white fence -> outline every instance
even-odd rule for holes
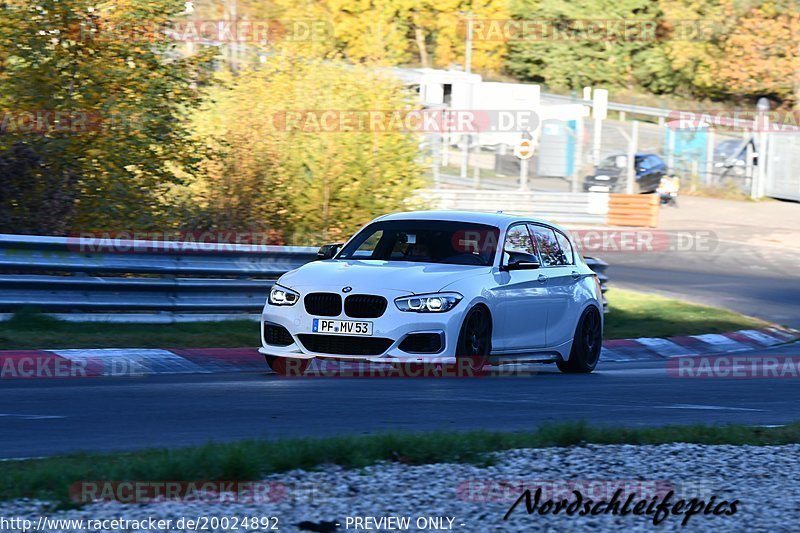
[[[447,210],[467,210],[489,212],[502,211],[508,213],[533,216],[561,223],[605,224],[607,218],[609,194],[599,193],[572,193],[540,192],[520,190],[488,190],[428,189],[423,192],[423,196],[431,208]]]

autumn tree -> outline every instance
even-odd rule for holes
[[[350,0],[275,0],[268,2],[249,0],[240,0],[237,5],[238,16],[242,18],[284,21],[288,26],[297,21],[321,21],[327,24],[328,31],[300,44],[306,56],[311,49],[317,56],[336,55],[354,63],[384,66],[410,65],[443,68],[464,64],[466,45],[466,16],[471,11],[475,20],[503,20],[509,17],[505,0],[371,0],[354,2]],[[478,72],[497,74],[502,70],[506,46],[502,40],[483,40],[477,37],[473,43],[472,68]],[[220,16],[219,8],[205,0],[196,3],[206,16]]]
[[[680,96],[739,102],[744,99],[753,101],[762,96],[768,96],[778,101],[800,106],[800,17],[794,0],[740,2],[735,0],[659,0],[664,19],[661,42]]]
[[[778,101],[793,102],[795,109],[800,110],[800,11],[795,0],[780,0],[760,3],[744,11],[737,19],[737,24],[721,44],[719,66],[719,82],[736,96],[745,96],[754,99],[761,96],[769,96]]]
[[[174,53],[176,43],[162,30],[184,10],[183,0],[19,0],[0,3],[0,114],[0,232],[61,233],[80,228],[151,228],[168,223],[168,188],[179,180],[178,171],[193,164],[195,147],[186,124],[187,112],[201,101],[197,87],[202,85],[209,64],[204,53],[185,59]]]
[[[226,77],[195,119],[197,136],[205,141],[214,156],[205,161],[197,182],[190,188],[189,197],[203,199],[198,213],[191,222],[194,228],[221,229],[278,230],[286,243],[309,244],[328,239],[342,239],[377,215],[407,208],[407,200],[421,184],[421,167],[417,164],[419,138],[412,133],[393,127],[383,129],[358,121],[366,113],[410,110],[416,108],[413,98],[397,80],[376,69],[351,65],[339,60],[322,60],[275,49],[260,68]]]

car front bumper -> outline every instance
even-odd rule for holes
[[[376,291],[372,293],[387,298],[387,307],[383,315],[377,318],[352,318],[343,313],[336,317],[312,315],[307,312],[301,295],[300,301],[293,306],[273,306],[268,303],[264,306],[261,319],[261,353],[266,355],[308,359],[314,358],[333,359],[343,361],[372,361],[391,362],[395,360],[414,361],[448,360],[455,357],[458,338],[465,313],[468,309],[467,302],[462,300],[452,309],[446,312],[432,313],[402,312],[395,306],[394,299],[401,296],[408,296],[408,293]],[[368,355],[356,355],[341,353],[329,353],[313,351],[300,340],[307,335],[321,335],[312,331],[314,318],[324,320],[328,319],[372,322],[373,326],[372,338],[388,339],[392,341],[384,351]],[[441,349],[435,353],[412,353],[400,349],[401,344],[407,336],[415,333],[430,333],[439,334],[442,340]],[[285,347],[266,343],[264,336],[264,324],[280,325],[290,333],[293,342]],[[336,335],[337,339],[343,338],[358,344],[360,336]],[[325,292],[325,289],[316,289],[312,292]]]

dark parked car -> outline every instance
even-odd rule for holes
[[[723,141],[716,146],[714,150],[714,166],[719,177],[733,176],[740,177],[745,176],[748,156],[752,156],[752,163],[755,167],[758,163],[758,154],[754,140],[751,138],[742,140],[735,139]]]
[[[584,182],[584,192],[625,192],[627,175],[627,154],[619,154],[606,157],[597,167],[594,175],[586,176]],[[656,192],[662,177],[668,174],[667,165],[657,154],[637,153],[635,157],[635,177],[634,192],[647,193]]]

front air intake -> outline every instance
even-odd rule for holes
[[[393,343],[392,339],[375,337],[362,337],[338,335],[304,334],[299,334],[298,338],[306,350],[318,353],[336,355],[348,355],[375,356],[383,354]]]

